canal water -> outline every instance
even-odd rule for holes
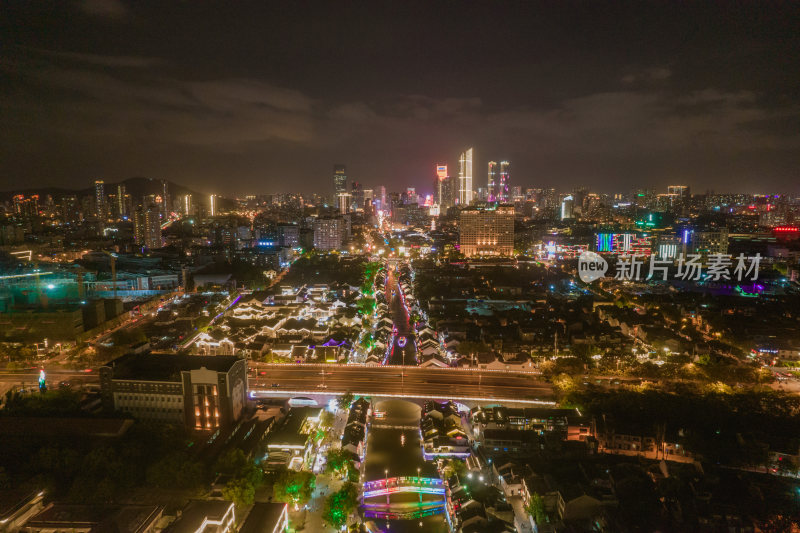
[[[400,400],[389,400],[375,404],[374,409],[378,416],[373,419],[368,438],[368,447],[364,474],[366,481],[376,481],[398,477],[407,477],[438,478],[438,473],[434,463],[425,461],[422,455],[418,430],[421,411],[419,405]],[[364,516],[369,532],[419,532],[444,533],[449,531],[445,514],[441,513],[409,519],[389,519]],[[413,507],[420,502],[430,502],[444,499],[443,496],[425,494],[421,496],[415,493],[392,494],[391,503]],[[385,496],[378,496],[371,501],[385,502]]]

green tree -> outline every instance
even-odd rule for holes
[[[358,492],[355,484],[346,482],[340,490],[330,495],[326,500],[323,515],[323,519],[334,528],[339,529],[347,523],[347,518],[356,508],[358,504]]]
[[[320,420],[319,424],[322,429],[330,429],[333,427],[335,419],[334,414],[327,410],[323,410],[320,416]]]
[[[337,406],[342,409],[346,409],[349,410],[351,405],[355,399],[355,397],[351,391],[347,391],[337,399]]]
[[[255,493],[255,488],[249,480],[244,478],[239,478],[230,480],[223,489],[222,494],[225,499],[232,501],[238,506],[247,506],[254,503]]]
[[[525,508],[525,509],[533,518],[537,525],[546,523],[548,520],[543,497],[535,491],[531,496],[529,501]]]
[[[298,472],[290,471],[285,473],[276,480],[273,487],[273,497],[279,501],[293,504],[296,507],[303,505],[309,501],[314,490],[316,478],[311,472]]]
[[[449,479],[454,475],[458,475],[460,479],[467,473],[467,467],[465,462],[461,460],[455,459],[449,459],[445,465],[443,469],[443,474],[445,479]]]
[[[244,453],[241,449],[235,448],[220,456],[215,465],[215,469],[217,473],[237,476],[247,465],[250,462]]]

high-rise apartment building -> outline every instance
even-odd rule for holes
[[[298,247],[300,238],[299,226],[295,224],[281,224],[277,226],[278,246],[285,247]]]
[[[441,183],[441,199],[440,206],[443,213],[449,208],[455,205],[457,197],[457,178],[447,176],[445,180]]]
[[[459,161],[459,174],[457,196],[457,201],[460,206],[467,206],[472,202],[473,192],[473,186],[472,182],[473,174],[473,149],[471,148],[460,154]]]
[[[162,199],[162,203],[161,205],[163,218],[167,218],[171,210],[171,200],[169,192],[168,184],[167,180],[162,179],[161,184],[162,194],[161,192]]]
[[[159,209],[153,206],[146,206],[137,210],[134,217],[134,241],[139,249],[145,248],[149,250],[157,249],[163,246],[161,230],[161,223]]]
[[[488,174],[486,194],[486,200],[490,202],[496,201],[497,189],[496,191],[497,183],[497,163],[494,161],[489,161],[488,166]]]
[[[103,180],[95,180],[94,184],[95,192],[95,205],[96,209],[95,212],[96,217],[100,220],[104,220],[106,217],[106,200]]]
[[[351,212],[352,202],[352,194],[345,192],[338,194],[336,198],[338,204],[339,214],[345,214]]]
[[[315,221],[313,225],[314,237],[314,248],[324,251],[337,250],[341,248],[345,231],[343,220],[340,218],[322,218]]]
[[[467,257],[478,256],[512,256],[514,249],[514,207],[507,205],[492,205],[488,207],[471,207],[461,210],[459,224],[459,240],[461,252]]]
[[[119,219],[124,218],[128,216],[127,207],[125,199],[126,195],[126,188],[124,184],[117,184],[117,192],[115,201],[116,213]]]

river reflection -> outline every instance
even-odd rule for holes
[[[374,481],[402,477],[438,478],[438,474],[434,463],[427,462],[423,459],[418,428],[421,411],[419,405],[400,400],[391,400],[379,403],[375,406],[374,411],[385,413],[382,418],[373,420],[368,439],[368,448],[365,469],[365,481]],[[365,509],[365,522],[369,531],[396,532],[431,532],[436,533],[448,531],[446,517],[440,509],[429,509],[434,503],[444,499],[443,495],[429,494],[419,494],[410,492],[391,495],[392,511],[423,514],[438,513],[432,516],[422,516],[409,519],[391,519],[377,518],[373,508]],[[369,504],[382,504],[386,502],[385,496],[375,496],[364,503]]]

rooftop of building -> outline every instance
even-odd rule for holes
[[[137,354],[129,353],[111,361],[104,366],[113,369],[113,378],[119,380],[174,381],[179,381],[181,372],[205,368],[213,371],[227,373],[241,358],[234,356],[205,356],[150,353],[152,354]]]
[[[239,533],[249,533],[283,531],[277,527],[287,509],[287,503],[255,503],[244,522],[239,529]]]
[[[195,533],[199,531],[203,531],[202,526],[206,519],[218,522],[222,520],[233,505],[233,502],[222,500],[192,500],[188,504],[182,511],[180,517],[166,530],[170,533]]]
[[[51,503],[41,511],[26,522],[25,527],[37,530],[41,529],[66,531],[73,529],[89,528],[93,531],[113,531],[135,533],[149,530],[163,512],[163,507],[151,505],[130,505],[109,507],[72,504]]]

